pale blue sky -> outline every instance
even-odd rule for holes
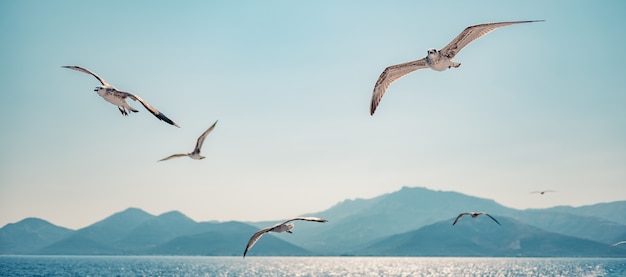
[[[0,83],[0,120],[4,129],[0,138],[0,225],[34,216],[71,228],[80,228],[128,207],[138,207],[155,214],[177,209],[196,220],[275,220],[324,209],[345,199],[374,197],[410,185],[439,190],[452,190],[493,200],[513,208],[532,208],[626,200],[626,31],[626,1],[522,1],[503,3],[499,1],[351,1],[4,1],[0,1]],[[424,57],[428,48],[440,49],[466,27],[481,22],[545,19],[545,22],[512,26],[496,30],[466,47],[455,59],[462,67],[442,72],[423,69],[392,83],[373,118],[368,112],[374,82],[386,66]],[[98,80],[60,66],[77,65],[93,70],[117,88],[140,95],[181,126],[180,130],[157,120],[136,102],[129,103],[141,112],[125,117],[93,91]],[[217,119],[219,123],[203,145],[204,161],[183,158],[157,163],[163,156],[191,151],[198,136]],[[556,193],[539,197],[529,191],[552,188]]]

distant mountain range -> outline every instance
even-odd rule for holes
[[[297,222],[292,234],[266,234],[247,255],[273,255],[294,256],[317,255],[416,256],[452,256],[595,257],[626,257],[626,246],[610,247],[612,243],[626,239],[626,200],[580,207],[557,207],[545,209],[518,210],[505,207],[491,200],[474,197],[454,192],[436,191],[423,188],[404,188],[398,191],[369,199],[345,200],[322,212],[310,214],[328,219],[328,223]],[[222,256],[241,255],[250,236],[260,229],[278,222],[196,222],[178,211],[174,211],[155,216],[136,208],[129,208],[79,230],[63,228],[41,219],[28,218],[16,223],[8,224],[0,229],[0,254],[79,255],[218,255]],[[464,211],[487,211],[501,222],[502,227],[483,215],[476,218],[465,217],[452,227],[455,216]]]

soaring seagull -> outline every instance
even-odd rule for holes
[[[459,214],[455,220],[452,225],[455,225],[462,216],[467,215],[471,215],[472,218],[476,218],[478,216],[483,214],[487,216],[497,223],[497,224],[501,225],[495,218],[488,214],[484,212],[465,212],[460,214]]]
[[[533,194],[538,193],[542,195],[548,192],[556,192],[552,190],[545,190],[543,191],[534,191],[530,193]]]
[[[427,49],[427,56],[421,59],[387,67],[382,73],[376,83],[373,92],[370,109],[370,114],[373,115],[385,92],[391,83],[407,74],[419,69],[428,68],[438,71],[443,71],[452,67],[457,68],[462,64],[452,61],[461,49],[473,41],[486,34],[498,28],[516,24],[544,21],[545,20],[533,20],[531,21],[524,21],[502,22],[481,24],[467,27],[454,39],[447,45],[439,51],[433,48]]]
[[[261,230],[252,235],[249,241],[243,254],[244,259],[249,249],[252,248],[255,243],[259,240],[261,236],[268,232],[275,232],[279,233],[282,232],[286,232],[291,234],[294,227],[294,224],[290,221],[302,220],[307,221],[322,222],[327,222],[327,220],[322,218],[314,217],[296,217],[270,227]]]
[[[187,156],[193,159],[194,159],[198,160],[206,158],[204,156],[200,155],[201,148],[205,139],[210,132],[214,129],[218,121],[216,121],[213,125],[208,128],[197,140],[196,145],[193,151],[189,153],[183,154],[176,154],[172,155],[158,161],[164,161],[173,158]]]
[[[126,101],[127,98],[138,101],[151,113],[159,119],[177,127],[179,127],[176,123],[167,117],[137,95],[127,92],[120,91],[116,88],[108,83],[102,78],[88,69],[77,66],[63,66],[61,67],[66,68],[89,74],[95,77],[102,85],[95,88],[94,91],[96,92],[107,101],[117,106],[122,115],[128,115],[128,112],[139,112],[129,105]]]
[[[626,241],[621,241],[616,243],[615,243],[612,245],[610,246],[613,247],[623,244],[626,244]]]

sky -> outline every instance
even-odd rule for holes
[[[453,1],[443,4],[430,1],[58,1],[7,1],[0,1],[0,123],[0,226],[34,216],[76,230],[132,206],[156,215],[176,209],[197,221],[249,221],[278,220],[326,209],[345,199],[370,198],[408,186],[458,192],[492,200],[509,207],[523,209],[563,205],[578,206],[626,199],[626,58],[625,1]],[[390,86],[373,117],[368,113],[374,83],[385,67],[423,58],[428,48],[441,49],[467,26],[490,22],[543,19],[547,21],[501,28],[469,44],[454,58],[462,67],[439,72],[424,68],[398,80]],[[126,117],[93,91],[99,81],[88,75],[60,67],[74,64],[94,71],[118,89],[137,94],[180,125],[180,129],[158,120],[137,102],[129,101],[139,112]],[[202,146],[203,161],[181,158],[157,162],[168,155],[191,152],[199,135],[218,119],[218,124]],[[529,192],[547,189],[557,192],[540,196]]]

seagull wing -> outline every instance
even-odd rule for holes
[[[176,123],[167,117],[140,97],[137,95],[127,92],[117,91],[117,92],[126,96],[127,97],[133,99],[131,100],[139,101],[148,111],[154,115],[159,119],[169,124],[181,128]]]
[[[195,153],[199,153],[205,139],[208,135],[215,127],[218,121],[216,121],[213,125],[208,128],[198,139],[195,147],[193,152]]]
[[[167,157],[160,160],[158,161],[163,161],[168,160],[172,158],[181,157],[188,156],[188,154],[174,154],[172,155]]]
[[[261,237],[264,234],[270,231],[278,225],[274,225],[276,226],[269,227],[261,230],[253,234],[249,241],[243,254],[243,257],[245,257],[247,253]]]
[[[484,214],[490,218],[498,224],[501,225],[496,219],[487,213],[481,213]]]
[[[471,213],[467,212],[466,212],[459,214],[455,220],[452,225],[455,225],[461,217],[465,215],[469,215]]]
[[[415,61],[399,64],[387,67],[381,74],[378,79],[375,85],[373,92],[370,109],[370,114],[373,115],[385,92],[391,83],[407,74],[422,68],[427,68],[426,61],[425,59],[421,59]]]
[[[322,218],[314,217],[295,217],[284,222],[276,225],[277,226],[282,225],[288,223],[292,221],[300,220],[307,221],[322,222],[327,222],[327,220]]]
[[[610,246],[613,247],[623,244],[626,244],[626,241],[621,241],[616,243],[612,245]]]
[[[77,66],[63,66],[61,67],[66,68],[89,74],[93,76],[100,81],[101,84],[105,86],[110,86],[105,80],[93,72],[87,69]]]
[[[530,21],[521,21],[505,22],[489,23],[470,26],[465,29],[454,39],[450,43],[440,50],[441,54],[451,59],[456,55],[457,55],[460,50],[473,41],[481,37],[498,28],[522,23],[527,23],[545,21],[543,20],[532,20]]]

